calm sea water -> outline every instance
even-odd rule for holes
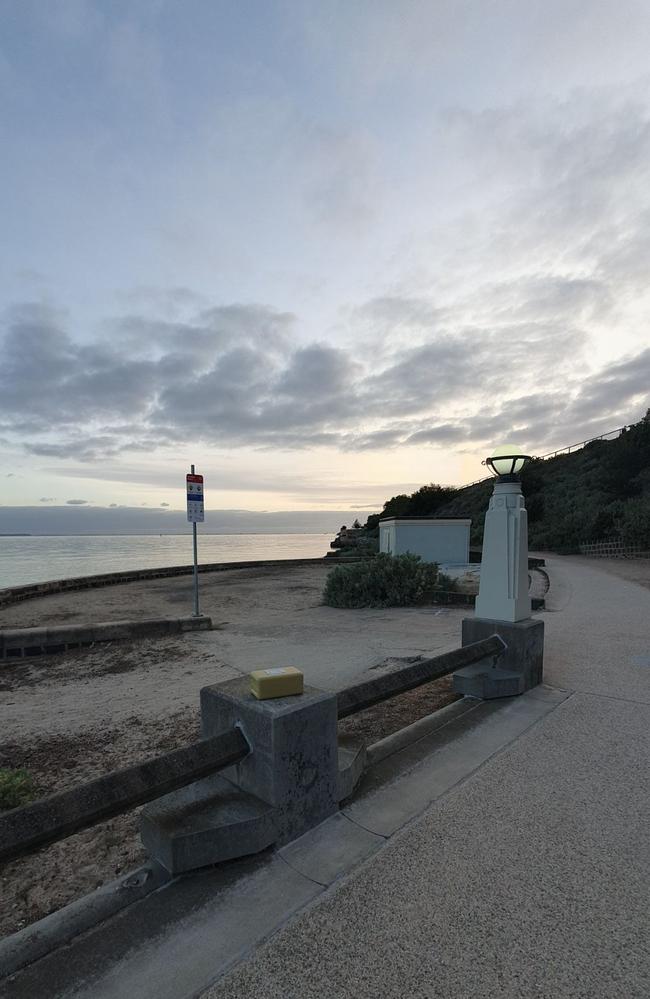
[[[140,568],[153,568],[193,563],[192,538],[190,534],[157,536],[74,536],[38,537],[0,537],[0,588],[69,577]],[[312,557],[324,556],[329,549],[332,534],[261,534],[217,535],[199,534],[198,554],[200,563]]]

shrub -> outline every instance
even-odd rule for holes
[[[622,538],[626,544],[650,545],[650,499],[639,498],[641,499],[630,500],[625,506],[618,525]]]
[[[356,549],[357,555],[366,556],[370,556],[378,554],[379,550],[379,542],[378,538],[368,537],[361,537],[358,542]]]
[[[26,770],[0,769],[0,810],[6,810],[15,808],[25,804],[32,800],[35,795],[32,777]]]
[[[438,572],[435,584],[435,591],[456,592],[458,589],[457,579],[446,574]]]
[[[408,606],[422,602],[435,586],[439,570],[435,564],[422,562],[419,556],[408,553],[396,556],[383,553],[367,561],[347,566],[338,566],[329,574],[324,591],[324,602],[333,607],[346,608]]]

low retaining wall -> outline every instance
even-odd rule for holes
[[[24,628],[13,628],[0,630],[0,660],[12,659],[64,652],[69,649],[91,645],[95,643],[155,636],[156,637],[198,630],[209,630],[212,626],[211,617],[196,617],[168,618],[141,620],[128,620],[81,625],[70,625]]]
[[[0,590],[0,608],[12,605],[23,600],[61,593],[151,579],[158,579],[193,574],[192,564],[179,566],[125,571],[54,580],[8,588]],[[261,560],[241,562],[215,563],[206,563],[198,566],[199,573],[226,571],[238,569],[317,564],[325,563],[325,557],[316,558]],[[335,561],[328,559],[327,564]],[[348,561],[356,561],[359,559],[349,559]]]

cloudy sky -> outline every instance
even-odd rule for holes
[[[354,0],[49,0],[0,0],[0,316],[0,434],[2,505],[184,506],[183,477],[191,461],[205,474],[208,507],[257,510],[374,509],[388,496],[429,482],[462,483],[482,476],[480,461],[492,442],[514,439],[537,455],[639,419],[650,404],[650,5],[644,0]]]

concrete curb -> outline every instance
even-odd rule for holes
[[[69,942],[74,938],[98,925],[125,908],[171,881],[171,875],[154,861],[149,861],[140,868],[118,879],[103,886],[0,941],[0,977],[9,976]]]
[[[94,643],[154,636],[158,637],[198,630],[210,630],[212,626],[211,618],[203,616],[197,617],[192,617],[127,620],[89,624],[4,629],[0,631],[0,659],[11,660],[40,655],[61,653],[72,647],[88,646]]]
[[[481,702],[473,698],[467,697],[462,698],[424,717],[367,747],[367,766],[373,765],[437,730],[452,721],[477,707]]]
[[[132,582],[148,579],[159,579],[193,574],[193,565],[182,565],[160,568],[144,569],[68,578],[8,588],[0,590],[0,608],[6,607],[26,599],[31,599],[54,594]],[[277,567],[316,564],[338,564],[336,559],[324,557],[316,558],[261,560],[241,562],[211,563],[199,564],[198,569],[199,573],[227,571],[250,568]],[[360,558],[348,558],[345,562],[360,561]]]

